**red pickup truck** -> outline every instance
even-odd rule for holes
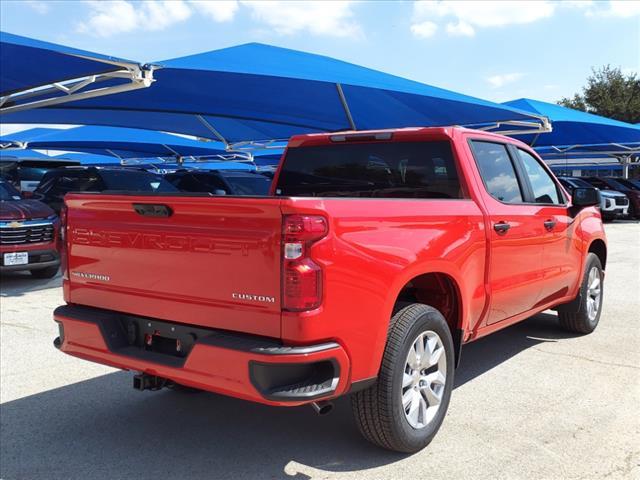
[[[140,390],[183,385],[277,406],[313,405],[320,414],[330,410],[332,398],[350,393],[356,420],[365,438],[388,449],[413,453],[430,443],[446,413],[462,345],[547,309],[557,309],[561,327],[584,334],[594,330],[600,318],[607,249],[595,188],[575,188],[571,199],[537,155],[523,143],[494,134],[453,127],[305,135],[292,137],[275,176],[270,197],[238,197],[188,193],[166,194],[68,194],[63,216],[64,305],[53,313],[60,331],[54,342],[64,353],[135,372],[134,386]]]

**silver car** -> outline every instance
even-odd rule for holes
[[[629,198],[623,193],[612,190],[600,190],[601,200],[600,209],[604,220],[613,220],[613,219],[627,216],[629,207]],[[572,192],[574,188],[594,188],[591,184],[582,179],[573,177],[558,177],[558,179],[565,188]]]

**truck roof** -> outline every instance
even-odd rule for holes
[[[425,137],[441,137],[454,138],[462,133],[471,133],[501,141],[507,140],[512,143],[527,146],[525,144],[516,139],[499,134],[485,131],[458,126],[447,126],[443,127],[409,127],[388,129],[368,130],[356,130],[298,135],[292,136],[288,143],[288,147],[296,147],[339,143],[350,139],[363,141],[372,140],[377,140],[381,141],[393,139],[399,141],[414,141],[422,139]]]

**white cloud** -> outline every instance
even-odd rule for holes
[[[640,16],[640,0],[612,0],[608,2],[590,2],[582,6],[585,10],[585,15],[591,17],[606,17],[629,18],[636,16]]]
[[[239,4],[237,0],[220,0],[216,1],[208,0],[190,0],[190,4],[194,6],[201,14],[210,18],[217,22],[227,22],[233,20],[234,17],[239,7]]]
[[[508,84],[510,84],[522,78],[525,75],[521,73],[508,73],[506,74],[497,75],[491,76],[486,78],[486,81],[490,84],[492,88],[500,88]]]
[[[456,36],[468,36],[470,37],[475,35],[475,29],[471,25],[464,21],[459,21],[456,23],[448,23],[446,27],[446,31],[451,35]]]
[[[437,32],[438,26],[436,23],[429,21],[425,21],[411,25],[411,31],[413,35],[419,38],[428,38],[432,36]]]
[[[289,35],[307,31],[313,34],[340,37],[360,37],[363,33],[361,26],[355,21],[352,9],[354,2],[350,1],[315,2],[287,1],[190,0],[145,0],[141,1],[127,0],[87,0],[90,10],[88,18],[77,25],[77,32],[104,37],[139,30],[162,30],[174,24],[185,21],[193,14],[199,14],[217,22],[228,22],[233,20],[242,5],[250,11],[254,20],[280,35]]]
[[[89,18],[78,25],[77,30],[81,33],[87,33],[97,36],[105,37],[135,30],[145,30],[149,31],[162,30],[175,23],[181,22],[189,18],[191,14],[191,10],[183,0],[166,0],[162,1],[148,0],[133,3],[125,0],[117,0],[99,1],[93,0],[87,2],[90,7]]]
[[[43,15],[49,12],[50,9],[50,5],[40,0],[28,0],[24,3],[37,13]]]
[[[447,0],[438,1],[421,0],[414,2],[412,32],[415,25],[425,21],[448,20],[446,31],[451,35],[473,36],[477,28],[499,27],[509,25],[531,23],[552,16],[556,7],[556,3],[547,0],[535,1],[528,0],[518,1],[501,1]]]
[[[361,26],[353,19],[354,15],[352,10],[353,2],[345,1],[312,2],[292,1],[245,1],[241,3],[249,8],[254,19],[265,24],[278,34],[283,35],[290,35],[306,31],[316,35],[324,35],[338,37],[361,37],[363,33]]]

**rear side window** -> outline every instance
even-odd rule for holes
[[[295,148],[289,148],[283,164],[276,191],[276,195],[297,196],[350,197],[450,199],[462,198],[461,186],[449,141],[421,142],[357,143]]]
[[[518,153],[523,164],[533,192],[534,198],[536,203],[551,204],[558,204],[563,203],[559,195],[558,188],[553,180],[537,159],[524,150],[518,149]]]
[[[493,197],[502,202],[509,203],[523,203],[523,195],[516,175],[514,166],[508,153],[506,145],[497,143],[478,141],[471,141],[474,158],[475,158],[483,181],[487,190]]]

